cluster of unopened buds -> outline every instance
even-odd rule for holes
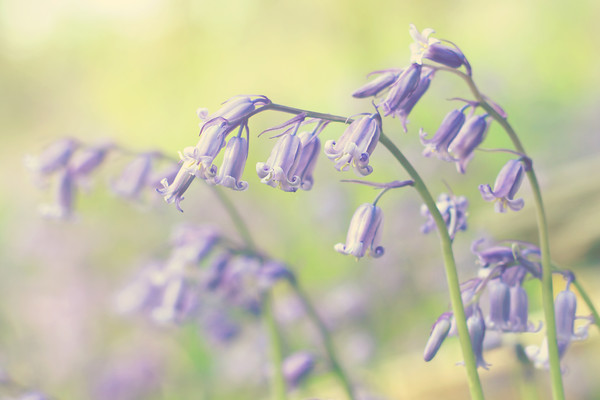
[[[406,133],[410,112],[425,94],[438,71],[451,71],[472,82],[472,68],[457,45],[433,38],[431,28],[420,32],[411,24],[410,33],[415,41],[411,46],[410,66],[374,71],[376,77],[353,93],[354,98],[371,98],[374,110],[349,117],[336,116],[277,104],[265,96],[237,96],[228,100],[216,111],[198,110],[201,126],[198,143],[180,151],[177,169],[163,176],[157,191],[180,211],[185,192],[196,179],[237,191],[246,190],[249,185],[243,179],[249,148],[251,118],[266,110],[294,115],[290,119],[263,132],[278,131],[275,144],[267,160],[256,164],[256,172],[261,182],[284,191],[310,190],[313,186],[315,165],[322,150],[338,171],[352,170],[361,178],[372,174],[371,157],[379,143],[389,149],[412,179],[382,183],[354,180],[349,181],[381,189],[373,202],[359,205],[350,222],[346,242],[334,245],[336,251],[359,258],[366,256],[379,257],[385,252],[381,245],[383,212],[377,204],[382,195],[396,188],[412,186],[421,194],[425,202],[420,213],[427,219],[421,229],[424,234],[444,227],[447,232],[437,232],[451,245],[457,233],[467,229],[468,201],[464,196],[442,193],[435,202],[412,167],[383,131],[384,117],[399,118]],[[246,247],[238,248],[214,230],[187,226],[181,229],[173,238],[171,255],[165,260],[148,266],[119,298],[118,307],[122,312],[141,311],[158,323],[182,322],[191,319],[200,320],[210,333],[222,341],[237,335],[238,329],[225,310],[230,306],[240,307],[255,315],[261,315],[264,298],[276,281],[296,282],[290,268]],[[541,280],[547,272],[542,266],[543,252],[533,244],[510,240],[481,250],[478,240],[472,247],[480,265],[479,276],[460,285],[464,316],[477,366],[488,368],[483,358],[484,339],[488,331],[519,333],[539,331],[542,327],[529,321],[528,296],[522,284],[529,279]],[[476,90],[475,100],[455,99],[465,104],[448,112],[432,137],[420,129],[419,137],[424,147],[423,155],[455,164],[459,173],[464,173],[486,136],[492,121],[507,121],[504,109]],[[41,177],[59,174],[57,206],[44,209],[46,214],[63,217],[71,214],[75,182],[85,177],[101,163],[114,145],[84,148],[74,140],[66,139],[52,145],[38,158],[28,158],[27,165]],[[519,211],[524,207],[524,199],[516,197],[524,177],[532,171],[532,162],[518,145],[516,150],[495,149],[512,155],[499,172],[493,188],[488,183],[478,186],[483,200],[494,203],[496,212]],[[576,298],[570,287],[575,275],[560,270],[568,282],[565,289],[555,299],[556,332],[559,355],[563,356],[571,340],[585,338],[591,318],[576,316]],[[150,176],[151,163],[164,157],[156,152],[136,156],[113,184],[114,191],[126,197],[137,197],[144,187],[155,187],[158,181]],[[433,326],[424,354],[425,361],[432,360],[447,336],[461,333],[458,321],[454,312],[443,313]],[[283,368],[291,386],[312,368],[315,359],[302,353],[292,357]],[[526,353],[537,367],[548,367],[548,346],[545,341],[540,347],[528,347]],[[327,140],[322,147],[320,136],[331,121],[348,125],[338,140]],[[588,322],[576,329],[574,321],[580,317]],[[221,166],[215,165],[215,160],[223,150]],[[212,293],[211,300],[199,299],[208,293]],[[451,249],[445,255],[452,258]]]

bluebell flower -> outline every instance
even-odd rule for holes
[[[492,265],[504,265],[516,261],[516,256],[512,247],[504,246],[492,246],[485,249],[479,249],[479,245],[484,242],[484,239],[478,239],[472,243],[471,250],[478,257],[478,261],[482,268],[486,268]]]
[[[443,193],[439,195],[436,205],[446,224],[450,238],[453,239],[458,231],[465,231],[467,228],[467,215],[468,201],[465,196],[456,196]],[[421,205],[421,215],[427,218],[426,223],[421,227],[421,231],[426,234],[437,228],[437,226],[426,205]]]
[[[225,145],[225,138],[232,128],[223,120],[216,120],[213,122],[207,122],[203,127],[200,134],[200,139],[195,147],[189,147],[184,150],[183,154],[179,153],[185,167],[186,165],[188,170],[199,178],[205,180],[212,178],[216,175],[217,169],[213,164],[214,160]]]
[[[358,175],[365,176],[371,173],[373,169],[369,164],[370,156],[374,150],[378,142],[381,132],[381,117],[377,114],[369,114],[356,119],[348,126],[338,141],[330,140],[325,143],[324,152],[329,159],[335,162],[335,168],[339,171],[345,171],[352,165]]]
[[[165,177],[161,182],[163,188],[156,188],[157,192],[160,193],[168,204],[175,203],[177,210],[183,212],[180,206],[180,202],[184,199],[183,195],[186,191],[196,176],[191,171],[190,173],[189,164],[182,164],[179,171],[171,183]]]
[[[484,200],[491,202],[495,202],[495,210],[498,212],[506,212],[507,206],[514,211],[520,210],[524,205],[524,201],[522,198],[518,199],[513,199],[519,189],[524,175],[524,167],[520,160],[509,160],[501,170],[497,178],[494,187],[493,191],[489,184],[479,186],[479,190]]]
[[[356,98],[363,98],[367,97],[376,96],[395,82],[400,74],[401,73],[396,71],[390,70],[382,71],[375,72],[372,74],[378,73],[379,76],[361,87],[354,92],[352,96]]]
[[[478,308],[471,316],[467,318],[467,325],[469,333],[471,340],[472,347],[476,358],[477,367],[481,367],[488,370],[489,365],[483,358],[483,343],[486,330],[486,326],[480,309]]]
[[[293,388],[298,386],[308,375],[313,369],[315,365],[315,357],[311,354],[307,352],[297,352],[283,359],[282,371],[288,387]]]
[[[384,116],[393,115],[391,116],[396,117],[402,103],[406,99],[416,90],[418,85],[419,85],[422,67],[420,63],[413,63],[401,73],[394,84],[390,86],[390,89],[386,97],[378,106],[382,108],[384,112]]]
[[[210,115],[205,115],[200,111],[199,116],[207,122],[220,118],[224,119],[228,122],[236,122],[244,119],[255,110],[257,105],[262,105],[269,104],[270,100],[264,96],[247,96],[242,95],[238,96],[235,96],[224,102],[220,109]]]
[[[201,322],[201,325],[210,338],[218,343],[226,343],[230,342],[240,334],[241,330],[240,326],[236,323],[222,310],[213,311],[204,316]]]
[[[296,192],[302,181],[299,176],[294,173],[299,160],[302,148],[301,138],[294,134],[285,134],[279,138],[266,162],[261,162],[257,163],[256,168],[257,173],[262,182],[270,186],[279,188],[287,192]]]
[[[411,55],[411,61],[420,64],[424,58],[451,68],[458,68],[465,64],[470,75],[470,67],[463,53],[456,47],[453,48],[442,44],[440,40],[430,37],[435,31],[429,28],[425,29],[420,33],[415,26],[411,23],[409,32],[415,42],[410,45]]]
[[[297,134],[301,141],[301,149],[297,164],[294,169],[293,174],[300,178],[300,188],[304,190],[309,190],[312,188],[314,181],[313,174],[319,154],[321,150],[321,144],[319,138],[313,132],[305,131]]]
[[[71,138],[63,138],[54,142],[44,149],[39,156],[26,155],[24,161],[26,168],[35,173],[43,176],[51,174],[66,166],[71,156],[78,146],[79,145],[77,141]]]
[[[110,186],[114,193],[125,198],[134,199],[138,198],[142,190],[146,185],[151,172],[153,155],[148,153],[144,154],[141,154],[136,157],[124,167],[119,176],[115,179],[111,181]]]
[[[240,136],[230,138],[224,152],[223,162],[217,176],[209,180],[208,182],[221,185],[238,191],[242,191],[248,189],[248,182],[240,180],[244,171],[245,166],[248,155],[248,140]]]
[[[351,220],[347,236],[346,243],[339,243],[334,246],[335,250],[343,254],[350,255],[360,258],[369,255],[373,257],[378,257],[382,256],[384,252],[384,248],[379,245],[382,229],[383,214],[380,208],[370,203],[365,203],[358,207]]]
[[[109,151],[112,147],[112,145],[101,145],[101,146],[85,148],[74,153],[69,162],[69,167],[74,175],[78,177],[87,175],[100,166],[105,159]]]
[[[39,210],[42,216],[55,219],[66,219],[71,217],[73,213],[76,187],[73,174],[67,167],[57,174],[57,180],[55,189],[54,204],[45,204],[40,206]]]
[[[413,92],[401,101],[397,108],[393,113],[395,117],[398,117],[402,124],[405,134],[407,131],[408,116],[416,104],[427,91],[434,75],[434,71],[426,73],[426,69],[423,68],[420,80],[417,86]]]
[[[535,332],[541,329],[541,324],[536,328],[528,319],[528,296],[521,284],[519,284],[510,287],[510,306],[509,319],[510,327],[509,331],[514,332]]]
[[[466,167],[473,157],[475,150],[484,139],[489,127],[487,119],[488,117],[487,113],[482,115],[473,115],[467,119],[455,137],[450,143],[448,147],[448,150],[456,160],[457,166],[457,170],[461,173],[465,173]]]
[[[152,310],[151,317],[156,323],[163,324],[180,323],[189,318],[195,312],[198,302],[197,289],[192,287],[193,286],[182,277],[170,279],[163,288],[162,298],[159,305]]]
[[[432,327],[430,335],[424,350],[424,359],[426,362],[430,361],[434,358],[446,337],[447,337],[450,330],[452,313],[446,312],[441,315]]]
[[[569,290],[570,282],[564,291],[562,291],[556,296],[555,303],[556,332],[559,357],[563,357],[572,340],[582,340],[588,337],[588,329],[591,323],[590,319],[586,325],[582,326],[575,332],[575,320],[580,317],[576,316],[577,301],[576,296],[573,292]],[[548,353],[547,338],[545,337],[540,346],[529,346],[525,349],[527,355],[537,368],[543,368],[547,369],[549,366],[549,358]]]
[[[457,161],[448,153],[448,148],[450,144],[454,139],[462,127],[466,119],[463,110],[453,110],[446,115],[435,134],[432,138],[426,139],[427,133],[420,129],[420,138],[421,142],[425,147],[423,154],[426,157],[433,155],[444,161]]]
[[[487,283],[487,288],[489,299],[489,314],[486,323],[488,329],[503,331],[509,329],[511,299],[509,286],[500,279],[496,278],[491,280]]]

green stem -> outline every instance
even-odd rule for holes
[[[330,363],[330,368],[337,377],[344,389],[349,400],[354,400],[355,398],[354,391],[350,380],[344,371],[338,359],[332,338],[325,324],[310,301],[307,295],[298,284],[296,280],[295,282],[290,282],[292,288],[300,300],[306,312],[309,319],[311,319],[318,330]]]
[[[270,338],[269,343],[271,360],[273,364],[272,391],[272,396],[274,400],[286,400],[286,383],[282,368],[283,361],[282,346],[282,338],[274,315],[271,296],[270,294],[266,294],[263,300],[263,305],[265,321],[268,330],[270,334]]]
[[[591,299],[587,293],[582,286],[579,280],[575,279],[572,283],[576,288],[582,298],[590,310],[594,319],[593,323],[600,329],[600,315],[594,305]]]
[[[264,317],[266,322],[270,338],[269,342],[273,372],[273,377],[271,383],[273,396],[274,400],[286,400],[286,384],[282,368],[283,363],[282,354],[282,342],[281,333],[276,322],[272,305],[270,294],[266,294],[263,300]],[[210,186],[213,190],[226,210],[239,233],[248,248],[257,252],[257,248],[253,240],[249,230],[242,217],[228,197],[223,193],[221,189],[215,186]]]
[[[386,135],[382,133],[379,140],[391,153],[402,166],[414,181],[414,187],[418,192],[423,200],[436,224],[440,237],[446,275],[456,326],[467,373],[470,393],[472,399],[484,399],[483,390],[478,376],[476,359],[473,351],[466,321],[466,317],[462,300],[460,286],[452,248],[452,241],[450,237],[444,220],[438,209],[435,201],[420,176],[409,161],[405,157],[402,153]]]
[[[557,341],[552,275],[552,268],[550,250],[548,225],[543,203],[540,186],[532,166],[526,173],[532,189],[536,211],[543,273],[542,278],[542,301],[546,323],[552,392],[555,400],[565,400]],[[479,104],[492,118],[498,122],[507,133],[515,148],[520,153],[527,154],[515,131],[507,120],[494,109],[478,89],[471,77],[459,71],[446,68],[438,68],[454,73],[464,79]]]
[[[256,251],[257,247],[253,240],[249,230],[247,226],[242,217],[233,204],[229,198],[223,193],[222,189],[217,186],[210,185],[210,187],[226,210],[237,230],[240,235],[248,248]]]

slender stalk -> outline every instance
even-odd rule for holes
[[[277,325],[274,314],[270,294],[266,294],[263,300],[263,304],[264,316],[270,338],[269,342],[271,359],[273,370],[273,377],[271,381],[273,400],[284,400],[287,398],[286,393],[286,384],[282,368],[283,361],[282,352],[282,344],[281,333]],[[221,189],[215,186],[210,186],[213,190],[226,210],[231,219],[247,247],[256,252],[257,249],[249,230],[242,217],[228,197],[223,193]]]
[[[355,400],[354,390],[350,380],[343,369],[338,359],[332,338],[327,328],[307,295],[299,285],[295,282],[291,282],[291,286],[300,300],[306,312],[309,319],[311,319],[318,330],[326,352],[328,356],[330,367],[342,385],[345,392],[349,400]]]
[[[379,140],[392,154],[402,166],[414,181],[414,187],[418,192],[426,205],[437,226],[441,242],[442,251],[447,281],[451,299],[451,303],[457,327],[459,339],[467,373],[470,393],[472,399],[484,399],[483,390],[478,376],[476,359],[472,348],[471,341],[466,322],[466,317],[462,300],[460,286],[452,248],[452,242],[450,237],[444,220],[438,209],[434,199],[431,195],[424,182],[412,165],[390,139],[386,135],[382,133]]]
[[[545,214],[540,187],[532,165],[526,173],[532,189],[536,211],[543,272],[542,277],[542,301],[546,325],[552,391],[554,400],[565,400],[557,341],[552,275],[552,268],[550,251],[549,234],[547,219]],[[515,131],[507,120],[497,112],[479,90],[470,76],[459,71],[448,68],[437,68],[454,73],[464,79],[480,106],[495,120],[500,124],[507,134],[518,152],[527,155],[527,154]]]
[[[269,346],[270,348],[270,355],[273,366],[272,388],[272,396],[274,400],[284,400],[287,398],[286,393],[286,384],[282,368],[283,360],[281,335],[274,315],[272,303],[271,294],[269,293],[264,296],[263,303],[264,315],[267,328],[270,334]]]
[[[253,240],[249,230],[247,226],[242,217],[233,204],[229,198],[223,193],[222,189],[217,186],[210,185],[210,187],[218,198],[221,203],[226,210],[236,228],[246,245],[248,247],[253,250],[257,249],[256,245]]]

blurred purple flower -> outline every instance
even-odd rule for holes
[[[370,203],[365,203],[358,207],[351,220],[345,244],[339,243],[334,246],[335,250],[343,254],[350,255],[360,258],[369,255],[376,258],[382,256],[384,252],[384,248],[379,245],[382,229],[383,214],[380,208]]]
[[[297,352],[285,358],[282,368],[287,385],[292,388],[299,386],[300,384],[308,375],[313,369],[315,365],[315,359],[313,355],[307,352]]]
[[[524,205],[524,201],[522,198],[514,200],[514,197],[519,189],[524,175],[524,167],[520,160],[509,160],[501,170],[497,178],[494,187],[493,191],[489,184],[479,186],[479,190],[484,200],[490,202],[495,202],[495,210],[502,213],[506,211],[506,206],[515,211],[519,211]]]
[[[67,167],[58,173],[55,191],[55,198],[53,204],[44,204],[39,207],[39,210],[42,216],[57,219],[67,219],[71,217],[73,213],[76,186],[75,184],[73,175]]]
[[[446,224],[450,238],[453,239],[458,231],[465,231],[467,228],[467,216],[468,200],[463,196],[456,196],[443,193],[439,195],[436,205]],[[426,205],[421,205],[421,215],[427,218],[426,222],[421,228],[422,233],[427,234],[438,227],[437,226]]]
[[[41,175],[48,175],[66,166],[72,154],[79,145],[77,141],[71,138],[63,138],[54,142],[45,148],[39,156],[26,155],[24,161],[26,168],[35,173]]]
[[[325,143],[324,152],[329,159],[335,162],[335,168],[339,171],[346,171],[350,165],[354,166],[356,173],[361,176],[365,176],[371,173],[373,169],[369,164],[370,156],[374,150],[378,142],[381,132],[381,117],[377,114],[369,114],[356,119],[346,129],[338,141],[330,140]]]
[[[137,156],[125,166],[118,177],[111,181],[110,187],[114,193],[122,197],[130,199],[136,199],[139,197],[140,193],[147,184],[148,179],[151,172],[153,155],[146,153]]]
[[[78,178],[81,177],[86,176],[100,166],[105,159],[109,151],[113,148],[113,144],[106,144],[93,147],[84,148],[75,152],[69,161],[69,168],[74,176]]]

